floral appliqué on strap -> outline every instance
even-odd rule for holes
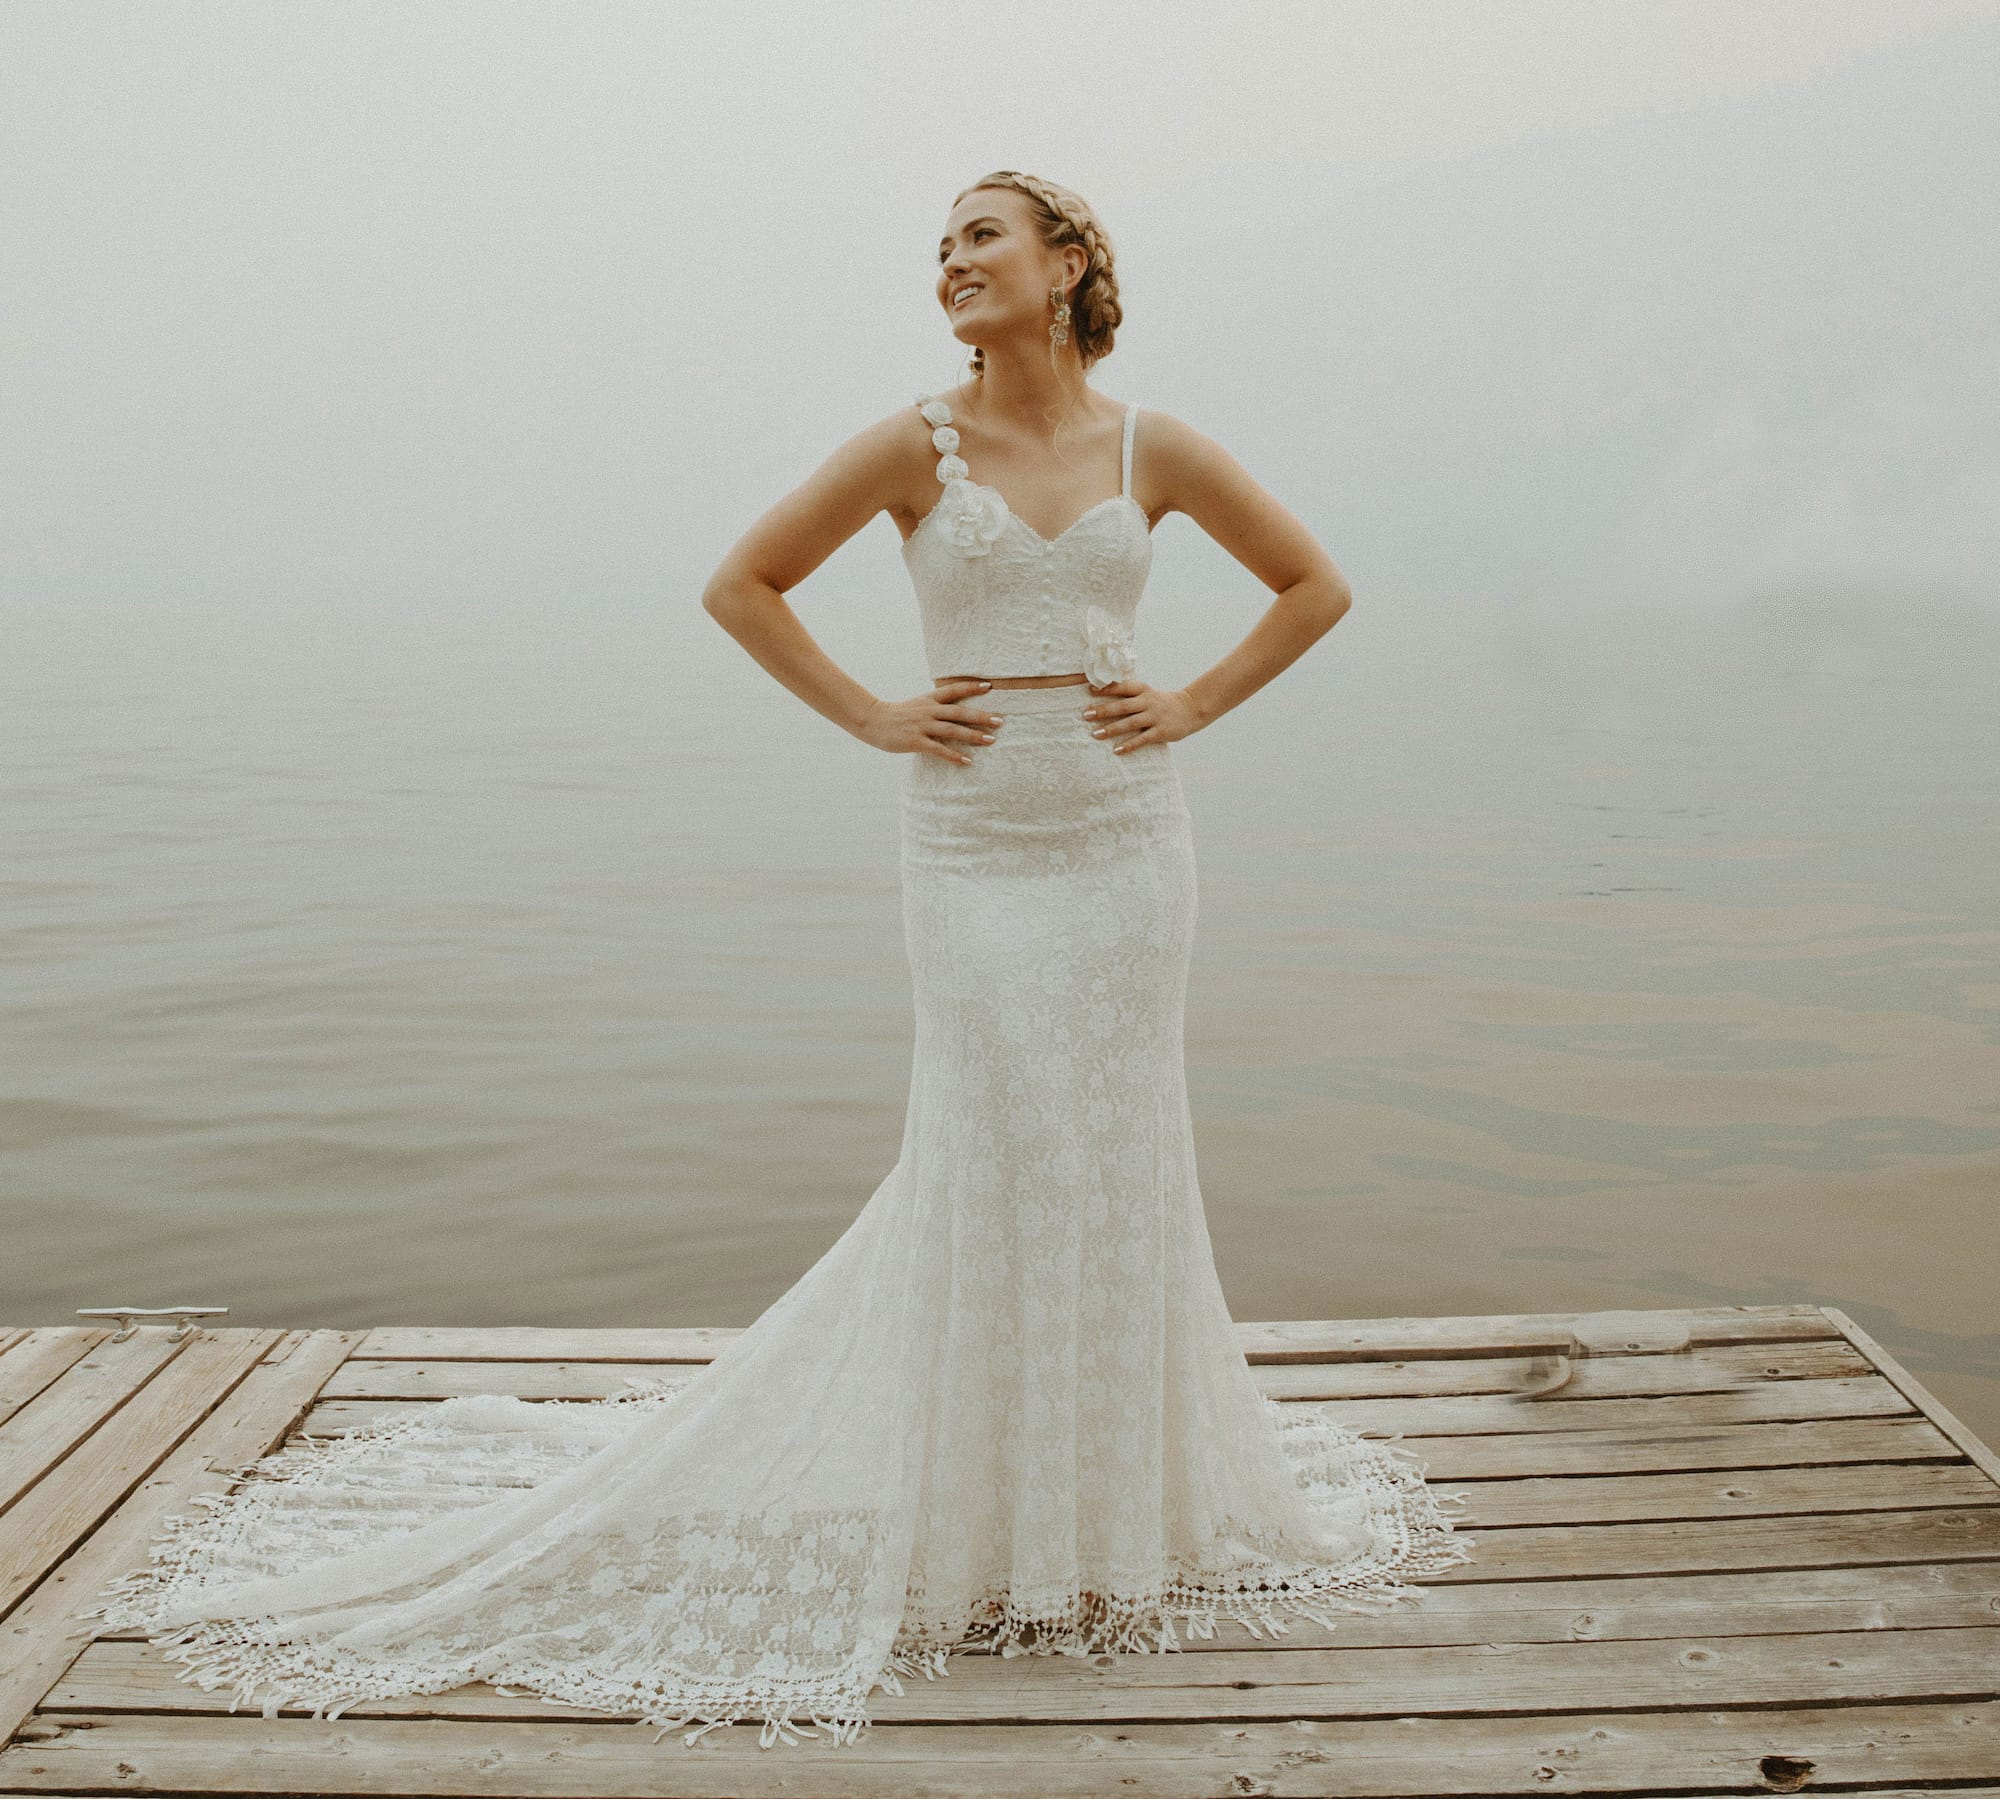
[[[949,545],[962,556],[974,558],[986,555],[1005,528],[1008,512],[1004,499],[995,491],[970,482],[968,464],[956,454],[960,441],[949,405],[941,399],[919,397],[920,415],[933,427],[931,441],[941,455],[935,474],[944,487],[940,502],[940,524]]]

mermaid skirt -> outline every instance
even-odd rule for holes
[[[869,1722],[869,1693],[943,1671],[949,1654],[1172,1649],[1226,1617],[1272,1631],[1414,1596],[1409,1579],[1466,1558],[1467,1546],[1401,1446],[1362,1439],[1312,1408],[1266,1401],[1249,1373],[1217,1277],[1197,1182],[1181,1033],[1197,891],[1188,813],[1169,745],[1115,754],[1083,721],[1084,688],[994,691],[1003,726],[966,766],[913,756],[902,796],[902,878],[917,1026],[900,1157],[846,1231],[788,1292],[690,1379],[584,1403],[466,1397],[342,1436],[294,1441],[199,1511],[168,1521],[150,1562],[99,1594],[103,1628],[146,1630],[200,1686],[333,1716],[357,1701],[444,1691],[474,1679],[690,1732],[756,1717],[766,1745],[804,1735],[849,1741]]]

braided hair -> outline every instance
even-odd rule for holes
[[[1029,202],[1031,216],[1047,246],[1080,245],[1089,259],[1069,297],[1071,309],[1070,330],[1084,370],[1111,352],[1117,327],[1122,321],[1112,242],[1087,202],[1073,191],[1039,177],[1010,169],[988,174],[956,196],[954,204],[970,192],[1003,187],[1023,194]],[[975,374],[983,373],[983,350],[974,348],[970,366]]]

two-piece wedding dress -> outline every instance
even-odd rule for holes
[[[439,1692],[474,1680],[668,1727],[762,1719],[761,1741],[851,1741],[869,1721],[866,1696],[967,1650],[1076,1654],[1174,1648],[1229,1618],[1263,1631],[1414,1597],[1409,1578],[1467,1559],[1467,1544],[1411,1453],[1259,1392],[1220,1289],[1201,1202],[1185,1083],[1182,1016],[1197,897],[1189,815],[1168,744],[1117,753],[1084,720],[1085,687],[994,689],[980,703],[1005,721],[966,765],[913,754],[902,794],[902,878],[917,1035],[900,1159],[827,1254],[690,1381],[583,1403],[466,1396],[342,1436],[303,1438],[242,1470],[243,1481],[166,1523],[150,1564],[100,1592],[102,1628],[144,1630],[201,1686],[329,1717],[366,1700]],[[1125,414],[1122,490],[1046,541],[968,473],[944,401],[923,399],[944,492],[904,547],[934,676],[1086,673],[1100,686],[1134,671],[1132,622],[1152,557],[1148,520],[1130,492],[1135,408]]]

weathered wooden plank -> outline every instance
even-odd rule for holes
[[[1791,1571],[1458,1584],[1426,1587],[1419,1603],[1405,1603],[1379,1615],[1343,1615],[1333,1630],[1302,1619],[1276,1645],[1285,1649],[1378,1647],[1639,1639],[1703,1634],[1762,1635],[1824,1631],[1908,1631],[1992,1624],[2000,1620],[2000,1561],[1817,1569],[1807,1581]],[[114,1681],[150,1682],[146,1690],[165,1692],[172,1670],[136,1633],[121,1633],[95,1643],[72,1674],[109,1667]],[[1271,1650],[1273,1641],[1224,1622],[1214,1637],[1187,1640],[1181,1653],[1197,1654]],[[101,1686],[72,1687],[66,1681],[46,1703],[100,1709],[115,1703]]]
[[[1639,1430],[1518,1431],[1487,1436],[1425,1437],[1415,1442],[1436,1480],[1487,1480],[1514,1476],[1693,1472],[1700,1469],[1820,1467],[1845,1462],[1958,1462],[1957,1446],[1920,1414],[1912,1412],[1886,1418],[1817,1418],[1765,1424],[1665,1424]]]
[[[1926,1507],[2000,1504],[2000,1489],[1967,1462],[1903,1464],[1891,1463],[1817,1468],[1739,1469],[1720,1473],[1585,1475],[1569,1478],[1531,1475],[1515,1480],[1482,1480],[1467,1488],[1466,1522],[1473,1529],[1499,1525],[1632,1523],[1647,1519],[1772,1517],[1808,1512],[1916,1511]]]
[[[1900,1416],[1711,1426],[1667,1424],[1629,1430],[1584,1430],[1425,1438],[1416,1445],[1434,1479],[1451,1480],[1545,1474],[1600,1474],[1676,1470],[1776,1467],[1871,1461],[1958,1460],[1957,1447],[1918,1414]],[[314,1434],[331,1435],[404,1416],[427,1401],[328,1401],[314,1406],[303,1427]]]
[[[269,1329],[195,1333],[176,1356],[65,1460],[58,1477],[39,1482],[0,1517],[0,1618],[120,1502],[227,1394],[281,1334]]]
[[[405,1359],[359,1361],[351,1358],[328,1387],[324,1398],[439,1400],[477,1394],[505,1394],[527,1399],[603,1399],[619,1393],[630,1379],[682,1383],[700,1378],[704,1366],[672,1363],[633,1364],[620,1362],[419,1360]]]
[[[1481,1530],[1475,1537],[1475,1561],[1450,1567],[1429,1579],[1440,1582],[1710,1572],[1733,1569],[1855,1567],[1878,1563],[2000,1559],[2000,1505],[1954,1510],[1875,1512],[1596,1525],[1530,1526]]]
[[[1596,1353],[1667,1351],[1684,1341],[1695,1345],[1819,1338],[1836,1334],[1817,1306],[1789,1305],[1337,1321],[1267,1321],[1238,1325],[1246,1355],[1254,1362],[1490,1354],[1527,1347],[1558,1348],[1574,1337]]]
[[[1474,1532],[1475,1557],[1425,1578],[1425,1605],[1446,1586],[1506,1583],[1517,1588],[1549,1582],[1630,1579],[1635,1576],[1716,1575],[1790,1569],[1811,1571],[1814,1589],[1828,1573],[1907,1563],[2000,1563],[2000,1505],[1962,1510],[1836,1513],[1784,1518],[1726,1518],[1691,1522],[1520,1527]],[[1523,1591],[1520,1604],[1547,1603],[1548,1595]],[[1499,1628],[1511,1637],[1515,1627],[1503,1623]]]
[[[1766,1381],[1866,1376],[1874,1371],[1864,1355],[1842,1340],[1720,1345],[1674,1353],[1595,1355],[1563,1363],[1552,1357],[1468,1357],[1419,1360],[1262,1364],[1252,1368],[1260,1389],[1272,1398],[1301,1400],[1526,1393],[1558,1381],[1563,1398],[1630,1397],[1729,1390]]]
[[[1833,1462],[1828,1466],[1824,1440],[1763,1452],[1793,1455],[1807,1465],[1664,1472],[1518,1474],[1560,1465],[1572,1433],[1551,1433],[1548,1438],[1424,1439],[1418,1446],[1434,1484],[1470,1480],[1470,1525],[1510,1525],[1914,1509],[2000,1503],[2000,1490],[1964,1462]],[[356,1414],[343,1402],[321,1401],[308,1418],[305,1429],[322,1435],[399,1415],[407,1407],[368,1407]],[[1460,1450],[1484,1451],[1492,1445],[1510,1451],[1509,1477],[1492,1477],[1490,1459],[1480,1454],[1477,1475],[1465,1467]],[[1934,1433],[1916,1448],[1949,1455],[1953,1446]],[[1902,1446],[1881,1442],[1859,1446],[1881,1452]],[[1661,1445],[1646,1438],[1643,1446],[1657,1454]],[[1680,1459],[1671,1445],[1665,1459]],[[1523,1453],[1524,1440],[1538,1447]]]
[[[9,1419],[111,1334],[106,1326],[68,1326],[18,1332],[17,1339],[0,1359],[0,1424]]]
[[[762,1751],[755,1726],[713,1731],[689,1752],[678,1737],[627,1724],[276,1719],[68,1713],[36,1724],[44,1738],[0,1750],[0,1786],[21,1793],[108,1791],[166,1794],[406,1795],[442,1799],[635,1799],[639,1795],[712,1799],[1094,1799],[1125,1792],[1156,1799],[1214,1799],[1221,1793],[1281,1799],[1437,1799],[1441,1796],[1780,1790],[2000,1778],[2000,1703],[1973,1702],[1704,1711],[1152,1725],[875,1725],[852,1745],[806,1743]]]
[[[1985,1697],[2000,1689],[2000,1618],[1987,1625],[1909,1633],[1859,1632],[1413,1647],[1264,1649],[1227,1655],[1137,1654],[1094,1658],[971,1655],[955,1659],[949,1678],[907,1682],[904,1695],[880,1694],[874,1715],[884,1723],[1079,1722],[1462,1716],[1510,1712],[1711,1707]],[[162,1679],[163,1665],[97,1699],[115,1665],[102,1655],[73,1672],[42,1709],[133,1710],[148,1702],[167,1710],[227,1712],[228,1695]],[[480,1684],[461,1693],[352,1706],[345,1715],[565,1719],[576,1710]],[[304,1717],[310,1706],[283,1708]]]
[[[542,1360],[667,1363],[705,1363],[742,1332],[742,1327],[384,1327],[368,1330],[356,1359],[479,1360]]]
[[[1630,1443],[1693,1436],[1722,1427],[1820,1420],[1895,1418],[1923,1422],[1905,1398],[1881,1376],[1776,1382],[1727,1392],[1620,1399],[1512,1399],[1484,1396],[1326,1402],[1326,1411],[1340,1423],[1365,1434],[1400,1435],[1416,1440],[1409,1446],[1428,1460],[1443,1442],[1461,1445],[1470,1438],[1532,1433],[1594,1432],[1602,1442],[1621,1435]],[[432,1401],[328,1400],[313,1412],[312,1430],[334,1432],[399,1415],[399,1409]],[[1947,1456],[1958,1453],[1941,1437],[1934,1437]]]
[[[0,1508],[8,1507],[46,1475],[186,1347],[167,1327],[152,1327],[121,1343],[107,1336],[0,1426]]]
[[[442,1398],[499,1393],[525,1398],[592,1399],[616,1394],[630,1378],[696,1380],[701,1367],[678,1363],[631,1364],[596,1361],[349,1359],[326,1398]],[[1674,1355],[1622,1355],[1576,1361],[1562,1392],[1565,1398],[1621,1397],[1731,1390],[1769,1380],[1869,1377],[1874,1371],[1864,1355],[1842,1339],[1812,1342],[1732,1345]],[[1254,1371],[1260,1389],[1272,1398],[1313,1400],[1414,1396],[1497,1395],[1522,1392],[1549,1378],[1555,1365],[1546,1358],[1484,1357],[1257,1366]]]
[[[1835,1308],[1823,1307],[1826,1317],[1891,1382],[1990,1479],[2000,1485],[2000,1452],[1982,1441],[1847,1314]]]
[[[242,1467],[278,1445],[304,1412],[324,1379],[359,1339],[359,1333],[325,1331],[282,1363],[254,1365],[230,1394],[230,1403],[209,1413],[67,1559],[56,1566],[0,1626],[7,1653],[0,1660],[0,1740],[23,1720],[95,1634],[95,1624],[76,1615],[95,1606],[101,1589],[124,1572],[146,1564],[148,1550],[164,1519],[190,1509],[198,1495],[227,1489]]]
[[[1817,1306],[1714,1307],[1638,1312],[1563,1313],[1454,1318],[1392,1318],[1365,1320],[1247,1322],[1237,1326],[1246,1354],[1254,1362],[1325,1361],[1502,1354],[1525,1347],[1560,1346],[1581,1326],[1596,1350],[1614,1353],[1622,1340],[1639,1354],[1685,1335],[1694,1345],[1829,1339],[1840,1334]],[[741,1331],[741,1327],[651,1328],[489,1327],[377,1327],[369,1332],[356,1359],[704,1362]]]

